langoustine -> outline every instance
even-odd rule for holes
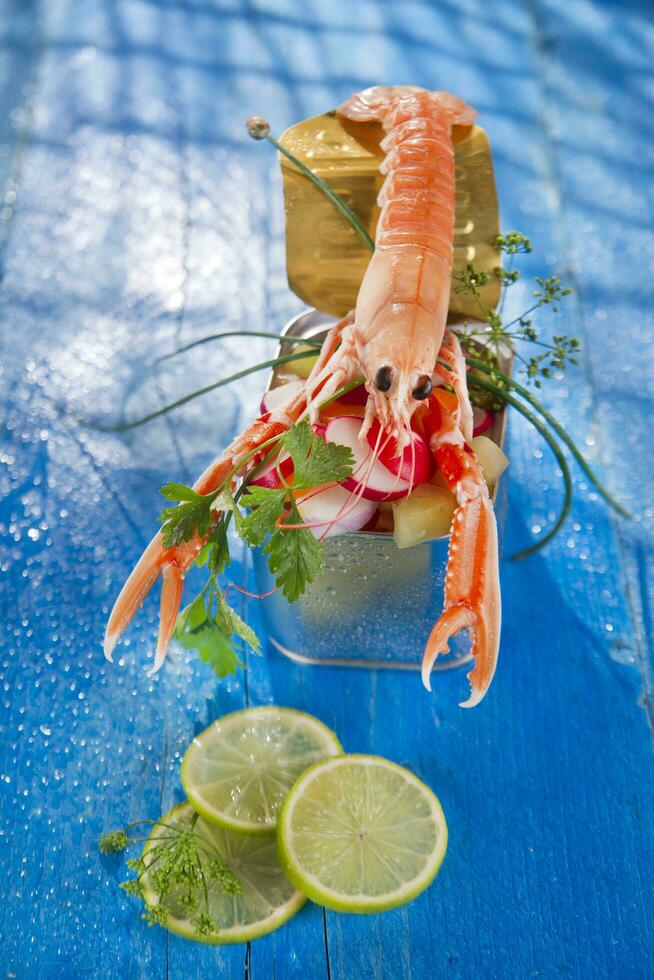
[[[195,485],[196,492],[207,493],[240,476],[247,476],[251,452],[307,414],[315,421],[320,404],[342,386],[363,375],[369,396],[359,438],[363,439],[376,418],[401,453],[410,438],[412,415],[426,401],[425,424],[432,453],[457,498],[458,507],[453,520],[448,562],[445,607],[430,636],[423,661],[423,680],[428,687],[431,666],[452,635],[467,627],[472,631],[475,666],[469,676],[472,694],[464,706],[477,705],[488,689],[496,664],[500,626],[499,583],[495,518],[481,472],[468,443],[471,433],[471,414],[465,378],[465,364],[455,336],[445,329],[451,281],[455,191],[452,125],[473,123],[476,115],[459,97],[406,86],[378,86],[353,96],[337,112],[354,120],[381,120],[387,135],[381,147],[388,152],[381,169],[387,175],[380,196],[381,213],[376,232],[376,248],[361,285],[355,310],[329,331],[317,362],[302,389],[265,419],[256,420],[205,472]],[[184,576],[207,539],[199,538],[165,550],[160,533],[155,536],[122,589],[108,621],[104,649],[109,660],[121,634],[160,575],[163,579],[159,634],[154,670],[161,667],[180,605]],[[432,390],[434,377],[440,375],[453,386],[459,403],[455,415],[448,413]]]

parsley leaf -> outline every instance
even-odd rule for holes
[[[284,509],[288,492],[286,488],[278,489],[272,489],[249,485],[247,494],[243,497],[244,503],[252,509],[249,514],[242,519],[240,533],[251,546],[261,546],[268,535],[275,530],[276,524]]]
[[[201,661],[209,664],[219,679],[236,673],[237,668],[244,666],[229,638],[215,621],[209,621],[201,630],[181,641],[182,645],[196,650],[198,656]]]
[[[294,492],[329,483],[341,483],[351,475],[355,461],[348,447],[325,442],[322,437],[314,433],[308,421],[304,420],[290,428],[281,441],[280,448],[289,453],[293,462],[293,485],[273,489],[250,485],[242,501],[252,510],[241,522],[239,532],[251,546],[262,546],[269,536],[263,552],[269,557],[269,566],[277,585],[289,601],[295,601],[324,569],[324,553],[322,545],[308,529],[285,527],[279,523],[286,508],[290,507],[290,524],[301,523],[301,518],[294,499]]]
[[[269,555],[269,567],[275,578],[276,585],[290,602],[297,600],[306,589],[306,585],[312,582],[321,574],[325,567],[324,550],[322,545],[308,529],[293,529],[285,530],[279,529],[272,534],[264,549],[264,554]],[[292,505],[291,522],[299,522],[301,518],[295,504]]]
[[[309,489],[324,483],[343,482],[351,475],[355,462],[351,451],[348,447],[325,442],[322,437],[315,434],[306,420],[291,427],[281,441],[282,448],[288,452],[293,461],[293,486],[274,489],[250,485],[243,500],[251,512],[236,525],[240,534],[252,546],[261,546],[269,534],[274,533],[285,507],[293,498],[293,491]]]
[[[193,602],[179,613],[175,629],[175,637],[184,648],[197,651],[199,659],[209,664],[220,679],[235,672],[236,668],[244,666],[238,654],[235,641],[240,640],[251,646],[255,653],[260,653],[260,642],[254,631],[231,608],[221,591],[215,585],[217,609],[213,613],[213,597],[208,607],[206,597],[206,590],[199,594]]]
[[[217,604],[216,621],[221,625],[227,635],[230,637],[235,634],[248,645],[250,646],[255,653],[260,653],[260,641],[253,629],[234,611],[225,598],[222,592],[218,591],[217,596]]]
[[[209,568],[213,576],[220,575],[231,562],[227,532],[227,520],[222,516],[216,523],[212,530],[207,543],[210,549],[208,557],[208,562]]]
[[[182,609],[178,615],[175,626],[174,637],[181,642],[184,634],[188,628],[189,632],[200,628],[207,620],[208,616],[205,604],[205,594],[203,590],[195,599],[192,603]]]
[[[165,499],[171,501],[195,501],[199,494],[192,488],[184,484],[176,482],[170,482],[161,487],[160,492]]]
[[[242,516],[235,497],[227,487],[224,487],[215,493],[211,508],[212,512],[218,512],[224,515],[229,513],[233,517],[236,528],[239,529]]]
[[[295,489],[307,489],[325,483],[341,483],[351,475],[355,461],[351,451],[348,447],[326,442],[323,438],[312,431],[308,421],[304,420],[290,428],[283,438],[283,445],[292,457],[294,465],[294,481],[293,485]]]
[[[163,509],[158,520],[163,523],[162,530],[164,548],[173,548],[183,542],[190,541],[196,533],[201,537],[207,534],[211,526],[212,518],[212,504],[216,496],[216,492],[204,495],[199,494],[191,488],[179,483],[168,483],[160,490],[165,499],[181,501],[176,506]]]

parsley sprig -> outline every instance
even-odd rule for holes
[[[216,575],[212,572],[203,590],[178,616],[174,636],[183,648],[195,650],[200,660],[210,665],[219,678],[234,674],[237,668],[244,666],[240,653],[244,646],[249,646],[255,653],[260,654],[260,641],[253,629],[236,613],[217,584]]]
[[[173,547],[196,536],[208,538],[195,564],[207,567],[209,575],[203,589],[178,615],[174,636],[184,648],[196,650],[200,660],[210,665],[219,678],[225,677],[243,666],[242,651],[247,647],[260,654],[260,642],[255,632],[230,606],[219,579],[230,563],[228,528],[233,520],[237,534],[250,546],[263,548],[276,584],[289,601],[295,601],[322,572],[325,564],[323,544],[307,529],[295,526],[302,523],[295,494],[324,484],[344,482],[352,472],[354,461],[350,448],[329,443],[313,431],[305,419],[271,442],[270,454],[279,459],[285,452],[290,456],[293,466],[292,486],[284,479],[278,464],[281,486],[274,489],[251,485],[246,479],[233,494],[230,488],[232,473],[221,488],[204,495],[181,483],[169,483],[160,491],[168,501],[178,501],[177,506],[164,508],[160,516],[164,547]],[[267,462],[267,457],[252,470],[249,479]]]
[[[145,902],[145,910],[142,917],[151,925],[165,925],[169,915],[167,900],[172,898],[191,920],[198,938],[212,937],[219,933],[220,925],[209,912],[209,884],[218,885],[225,894],[236,895],[242,891],[242,884],[229,869],[212,843],[194,830],[199,816],[195,813],[187,827],[182,827],[150,820],[135,821],[122,830],[111,831],[101,836],[98,849],[104,854],[112,854],[124,851],[129,845],[146,841],[147,837],[130,835],[136,828],[159,827],[163,830],[157,841],[140,857],[127,860],[127,866],[136,875],[119,886],[129,895]],[[156,903],[148,903],[145,898],[145,881],[157,897]]]

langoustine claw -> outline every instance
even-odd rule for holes
[[[461,630],[469,628],[471,636],[471,652],[475,659],[475,666],[468,676],[471,687],[470,696],[460,707],[473,707],[481,701],[491,684],[497,663],[501,625],[501,601],[497,567],[498,563],[497,528],[492,504],[487,495],[479,494],[460,505],[453,519],[446,577],[444,610],[433,628],[427,643],[422,665],[422,679],[426,689],[431,690],[430,675],[434,663],[439,654],[449,652],[448,640]]]
[[[422,679],[426,689],[431,690],[430,673],[436,658],[449,650],[448,641],[461,630],[469,629],[471,638],[471,652],[475,660],[474,668],[468,675],[471,687],[470,697],[461,703],[461,707],[473,707],[483,699],[493,678],[497,662],[501,628],[501,608],[497,528],[493,507],[481,469],[462,432],[460,408],[453,414],[448,410],[445,400],[437,392],[431,396],[425,426],[430,438],[430,447],[442,475],[457,499],[458,506],[452,522],[445,584],[444,609],[428,639],[422,663]],[[455,389],[466,390],[464,374],[457,378]],[[453,360],[452,370],[458,370]]]

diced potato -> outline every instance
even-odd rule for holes
[[[394,541],[399,548],[406,548],[445,536],[449,533],[452,519],[456,506],[455,497],[448,491],[430,484],[421,484],[408,497],[393,503],[394,525]]]
[[[297,360],[289,361],[287,365],[288,369],[301,378],[308,378],[318,358],[318,353],[314,346],[303,344],[298,344],[294,346],[293,353],[303,353],[309,351],[316,351],[315,355],[311,357],[303,357]]]
[[[389,502],[380,502],[378,509],[378,517],[376,525],[374,529],[377,532],[381,532],[392,533],[394,528],[393,508],[393,504]]]
[[[472,439],[471,446],[481,467],[485,479],[490,489],[494,487],[500,476],[509,464],[508,458],[499,446],[486,436],[481,435]]]
[[[297,382],[298,378],[297,374],[287,369],[286,365],[281,365],[276,368],[274,372],[274,381],[271,387],[277,388],[291,381],[293,382]]]

